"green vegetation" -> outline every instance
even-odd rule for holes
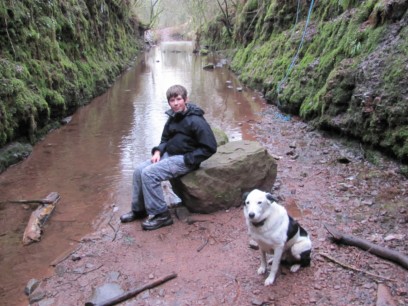
[[[310,2],[301,1],[300,11],[297,12],[297,1],[283,2],[276,0],[248,0],[237,6],[234,15],[234,35],[229,41],[223,34],[223,24],[217,20],[208,25],[205,37],[213,49],[232,48],[236,51],[232,57],[231,67],[247,85],[263,92],[268,102],[278,105],[283,111],[299,115],[319,127],[336,131],[344,135],[348,135],[366,144],[390,154],[404,162],[408,162],[408,106],[407,93],[408,75],[407,67],[408,51],[408,31],[406,26],[408,15],[408,2],[393,0],[389,1],[377,0],[360,1],[352,0],[339,0],[319,1],[315,3],[307,29],[304,34]],[[295,24],[297,13],[300,17]]]
[[[24,1],[10,0],[2,0],[0,6],[0,147],[14,140],[24,138],[34,144],[47,129],[55,127],[55,122],[70,114],[80,106],[87,103],[95,96],[102,93],[116,77],[134,58],[142,46],[138,40],[142,28],[136,19],[132,16],[129,1],[79,0],[44,1],[28,0]]]

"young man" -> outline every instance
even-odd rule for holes
[[[161,182],[184,175],[198,168],[202,162],[212,156],[216,151],[217,145],[214,134],[204,117],[204,111],[196,105],[187,102],[187,91],[182,85],[173,85],[166,92],[168,102],[171,109],[165,112],[169,117],[163,130],[160,144],[152,149],[152,158],[138,165],[133,174],[133,190],[131,208],[130,212],[121,216],[121,222],[129,222],[149,216],[142,224],[143,230],[154,230],[164,226],[174,224],[164,198]]]

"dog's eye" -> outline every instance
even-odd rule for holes
[[[245,205],[248,205],[249,203],[249,201],[244,202]]]
[[[258,201],[258,204],[261,205],[262,203],[262,201]]]

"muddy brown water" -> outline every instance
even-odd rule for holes
[[[201,69],[207,62],[223,63],[215,58],[199,56],[192,53],[192,44],[188,42],[171,42],[162,44],[139,56],[134,65],[120,76],[107,92],[76,112],[69,124],[50,133],[34,147],[32,154],[24,161],[10,168],[0,175],[0,201],[42,199],[55,190],[62,196],[55,211],[45,225],[41,241],[27,246],[22,246],[22,236],[32,210],[20,204],[0,205],[0,305],[27,305],[27,299],[23,291],[27,281],[33,278],[41,279],[53,273],[50,263],[74,246],[86,234],[96,229],[111,216],[112,207],[117,207],[120,213],[129,209],[132,170],[137,163],[149,157],[151,148],[159,142],[162,128],[166,119],[164,112],[169,108],[164,94],[168,87],[177,83],[182,84],[188,89],[190,100],[205,109],[207,121],[226,132],[231,141],[242,139],[251,140],[249,125],[251,121],[256,121],[264,104],[259,94],[244,87],[242,92],[236,88],[243,87],[225,65],[211,70]]]

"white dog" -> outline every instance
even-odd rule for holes
[[[261,252],[261,264],[258,270],[258,274],[265,274],[267,267],[266,253],[270,254],[273,252],[273,260],[271,270],[269,275],[265,281],[265,286],[272,285],[275,279],[281,260],[284,259],[293,264],[290,269],[292,272],[296,272],[301,266],[310,266],[312,244],[308,234],[294,219],[289,216],[285,208],[277,203],[271,194],[255,189],[243,195],[244,205],[244,212],[249,234],[258,244]]]

